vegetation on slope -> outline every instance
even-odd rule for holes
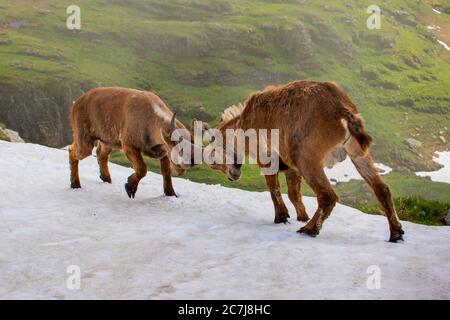
[[[400,219],[428,225],[445,225],[445,219],[450,208],[450,203],[445,203],[437,201],[432,201],[426,200],[420,197],[401,197],[395,199],[395,205]],[[358,208],[366,212],[374,214],[383,215],[382,211],[378,206],[368,207],[358,206]]]

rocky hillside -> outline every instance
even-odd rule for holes
[[[0,6],[0,120],[28,140],[52,146],[62,146],[70,142],[70,129],[68,123],[68,108],[72,101],[89,88],[101,85],[115,85],[155,90],[186,121],[195,117],[214,123],[223,107],[242,100],[251,92],[267,85],[298,79],[334,80],[346,89],[358,105],[376,142],[374,150],[377,159],[396,169],[405,170],[431,169],[433,151],[449,148],[450,98],[450,54],[438,40],[447,41],[445,34],[450,22],[447,1],[425,1],[391,0],[382,2],[381,30],[370,30],[366,27],[368,1],[282,0],[182,0],[81,0],[76,2],[81,7],[82,30],[66,29],[67,5],[55,0],[3,0]]]

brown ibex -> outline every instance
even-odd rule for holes
[[[261,130],[279,129],[279,171],[285,172],[287,181],[289,198],[296,208],[298,220],[307,222],[309,218],[302,203],[300,186],[302,177],[317,195],[318,208],[311,220],[297,232],[314,236],[318,235],[324,221],[330,214],[338,199],[324,172],[324,162],[329,158],[332,151],[340,147],[345,149],[360,174],[374,191],[386,214],[390,229],[390,242],[401,240],[404,233],[391,198],[390,190],[383,181],[374,165],[369,150],[372,140],[364,129],[363,121],[355,106],[347,95],[333,82],[296,81],[285,85],[269,87],[262,91],[252,94],[241,107],[233,107],[224,111],[223,120],[217,129],[224,133],[226,129]],[[281,196],[278,173],[265,176],[275,208],[275,223],[287,222],[289,214]],[[239,164],[236,160],[230,164],[210,164],[211,168],[220,170],[226,174],[230,180],[238,179],[241,173]],[[263,166],[257,158],[258,165]],[[228,150],[223,150],[225,155]]]
[[[175,120],[175,116],[160,98],[152,92],[113,87],[111,88],[96,88],[82,95],[71,107],[71,123],[73,131],[73,143],[69,148],[71,175],[71,188],[81,188],[78,169],[79,161],[91,155],[96,141],[98,141],[96,152],[102,181],[111,183],[111,177],[108,166],[109,156],[113,149],[122,149],[128,159],[131,163],[135,172],[129,178],[124,188],[130,198],[134,198],[137,190],[139,181],[147,175],[147,168],[141,154],[160,160],[164,184],[164,193],[168,196],[176,196],[172,183],[171,174],[178,176],[184,174],[186,170],[193,165],[193,161],[179,161],[175,164],[169,154],[176,143],[171,140],[172,132],[176,129],[186,129],[180,122]]]

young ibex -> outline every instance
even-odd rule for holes
[[[86,93],[77,100],[71,108],[71,123],[73,131],[73,143],[69,149],[71,174],[71,188],[81,188],[78,169],[79,161],[91,155],[96,141],[98,141],[96,153],[100,171],[100,179],[105,182],[111,183],[111,177],[108,167],[109,155],[114,148],[122,149],[128,159],[131,163],[135,172],[129,178],[124,188],[130,198],[134,198],[137,190],[139,181],[147,175],[147,168],[141,154],[160,160],[162,173],[164,181],[164,193],[168,196],[177,196],[172,185],[171,174],[178,176],[184,174],[186,170],[193,165],[193,161],[178,161],[174,163],[170,154],[176,143],[171,140],[172,132],[176,129],[186,129],[180,122],[175,120],[175,116],[160,98],[152,92],[113,87],[114,88],[96,88]],[[192,137],[183,137],[188,140]]]
[[[302,176],[317,195],[318,208],[311,220],[297,232],[314,236],[318,235],[324,221],[330,214],[338,199],[324,172],[325,161],[329,161],[331,152],[337,148],[344,148],[349,155],[357,170],[374,191],[386,214],[390,228],[390,242],[401,240],[404,233],[392,201],[389,188],[383,181],[374,165],[369,150],[372,140],[364,129],[363,121],[358,112],[356,107],[345,93],[332,82],[296,81],[285,85],[267,88],[250,96],[243,106],[227,109],[222,116],[223,121],[217,128],[225,135],[225,129],[268,129],[279,129],[279,171],[285,172],[287,181],[289,198],[296,208],[298,220],[307,222],[309,218],[302,203],[300,186]],[[275,223],[287,222],[289,214],[281,196],[278,173],[265,176],[275,208]],[[223,171],[230,180],[238,179],[241,173],[239,164],[236,160],[231,164],[211,164],[210,167]],[[264,168],[257,157],[258,164]]]

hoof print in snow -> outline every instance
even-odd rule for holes
[[[284,223],[284,224],[289,223],[289,220],[287,220],[291,217],[290,216],[287,212],[286,214],[281,214],[275,217],[274,222],[275,224],[279,224]]]
[[[130,187],[128,183],[125,184],[125,189],[130,199],[134,199],[135,197],[135,195],[137,191],[137,187]]]
[[[105,177],[102,175],[99,176],[99,177],[103,182],[108,183],[112,183],[112,181],[110,177]]]

